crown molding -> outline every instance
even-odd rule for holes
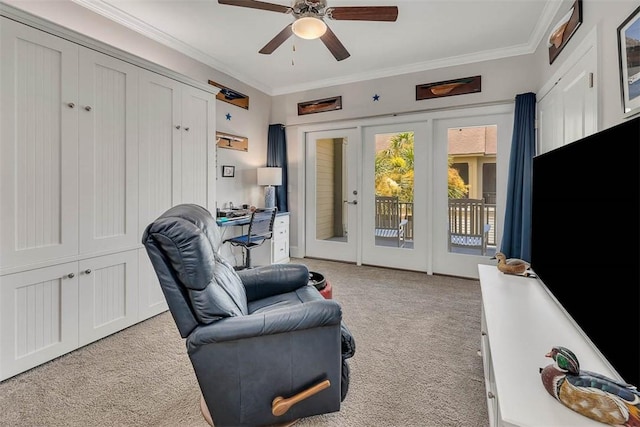
[[[230,68],[225,64],[217,60],[203,52],[134,17],[127,13],[101,0],[70,0],[73,2],[134,31],[148,38],[180,52],[189,57],[215,69],[221,72],[229,75],[263,92],[268,93],[270,88],[236,70]]]
[[[134,17],[127,13],[101,0],[70,0],[90,10],[139,33],[146,37],[182,53],[202,63],[239,80],[271,96],[275,96],[339,85],[348,84],[447,67],[463,65],[529,54],[533,53],[543,38],[553,19],[562,5],[562,1],[550,1],[546,3],[541,16],[527,44],[486,51],[429,61],[420,62],[398,67],[391,67],[377,71],[358,73],[343,76],[336,78],[319,80],[308,83],[277,87],[270,87],[219,61],[207,54]]]
[[[184,75],[135,55],[92,38],[61,26],[60,25],[14,7],[0,1],[0,16],[4,17],[45,32],[93,50],[124,61],[134,65],[216,95],[220,89],[208,84],[203,83]]]

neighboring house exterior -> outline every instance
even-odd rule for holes
[[[468,197],[475,199],[484,198],[486,203],[495,205],[496,180],[497,128],[493,126],[481,127],[450,129],[448,133],[448,153],[453,159],[453,165],[468,186],[469,190]]]

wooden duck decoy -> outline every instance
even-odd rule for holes
[[[535,277],[535,275],[531,269],[529,263],[523,260],[515,258],[506,258],[505,254],[498,251],[492,259],[497,259],[498,261],[497,267],[499,271],[508,274],[518,275],[528,277]]]
[[[636,427],[640,426],[640,393],[635,386],[618,381],[597,373],[580,369],[578,359],[572,351],[562,346],[555,346],[545,356],[553,359],[554,363],[540,369],[542,383],[550,395],[569,408],[587,417],[606,424],[617,426]]]

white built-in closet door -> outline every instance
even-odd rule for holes
[[[0,379],[5,379],[78,348],[78,288],[77,261],[2,276],[2,286],[0,286],[0,323],[2,327],[0,338]]]
[[[78,46],[64,40],[2,18],[0,28],[2,57],[15,59],[1,61],[1,121],[0,166],[2,173],[0,184],[1,215],[0,228],[0,263],[2,267],[32,264],[44,260],[78,254],[77,200],[78,180],[77,152],[78,136]]]
[[[215,99],[214,95],[189,86],[183,86],[182,93],[182,112],[181,165],[182,174],[181,185],[181,203],[195,203],[208,209],[207,200],[213,201],[213,197],[209,198],[209,194],[215,186],[215,181],[208,182],[208,171],[209,155],[215,156],[215,146],[213,141],[215,118],[213,114]],[[215,171],[215,163],[212,170]]]
[[[598,130],[598,92],[596,83],[598,71],[597,36],[594,29],[564,62],[558,72],[560,74],[545,85],[548,89],[543,88],[537,100],[538,120],[538,129],[537,154],[541,154],[567,144],[594,133]]]
[[[182,132],[181,115],[181,83],[148,71],[141,70],[139,83],[140,99],[141,105],[146,105],[139,113],[139,176],[140,182],[139,193],[140,224],[139,222],[140,235],[148,225],[168,209],[180,202],[181,176],[181,136]],[[167,310],[167,305],[155,273],[145,249],[139,249],[139,318],[145,318]]]
[[[132,250],[81,260],[78,267],[79,275],[78,300],[79,304],[78,323],[78,344],[82,346],[125,328],[137,322],[138,302],[138,259],[137,250]]]
[[[137,131],[138,93],[138,68],[127,63],[88,49],[80,49],[80,56],[79,139],[79,169],[80,249],[81,253],[111,250],[126,247],[133,247],[139,243],[138,222],[138,154]]]
[[[181,83],[152,72],[141,70],[139,87],[140,95],[140,103],[146,107],[139,111],[139,168],[140,190],[139,204],[140,212],[140,222],[139,227],[141,231],[151,222],[171,207],[180,202],[181,176],[181,148],[180,143],[182,131],[181,118]]]

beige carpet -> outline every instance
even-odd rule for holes
[[[343,317],[356,341],[356,353],[351,360],[350,390],[339,412],[300,420],[295,427],[318,426],[364,427],[373,426],[488,426],[488,421],[481,359],[477,353],[480,343],[480,290],[478,281],[317,260],[292,260],[307,264],[311,270],[323,273],[333,288],[333,298],[343,305]],[[104,339],[0,383],[0,426],[207,426],[199,411],[199,389],[184,346],[170,314],[166,312]]]

